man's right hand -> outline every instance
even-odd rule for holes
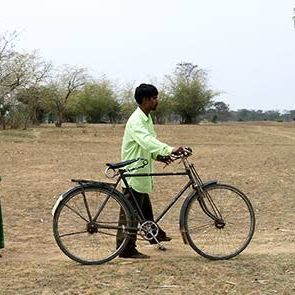
[[[165,163],[167,165],[171,164],[173,162],[172,158],[168,155],[169,156],[162,156],[158,155],[157,157],[157,161],[159,161]]]

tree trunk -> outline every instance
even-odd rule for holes
[[[5,118],[0,116],[0,124],[2,125],[2,129],[5,130],[6,128],[6,123]]]
[[[192,124],[192,117],[187,115],[188,116],[185,116],[184,120],[184,124]]]
[[[61,126],[62,128],[63,118],[63,113],[61,112],[59,112],[57,117],[57,121],[55,122],[55,126],[60,128]]]
[[[62,123],[59,119],[55,122],[55,126],[60,128],[61,126],[62,128]]]

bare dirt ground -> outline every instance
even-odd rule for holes
[[[174,146],[187,144],[193,148],[194,153],[191,158],[204,180],[215,179],[237,186],[249,196],[255,208],[257,223],[255,235],[248,248],[233,260],[213,262],[198,255],[188,246],[183,244],[178,228],[179,204],[170,212],[162,226],[173,237],[166,252],[159,251],[141,240],[138,247],[141,251],[152,256],[149,260],[126,260],[117,258],[106,264],[98,266],[82,266],[66,257],[57,247],[52,234],[52,221],[51,210],[58,195],[72,186],[70,178],[79,178],[104,180],[104,164],[109,161],[120,161],[120,147],[124,125],[89,125],[84,128],[68,125],[60,129],[50,126],[20,131],[8,130],[0,132],[0,174],[2,178],[0,190],[5,229],[5,248],[0,259],[0,294],[266,294],[295,294],[295,123],[236,123],[227,124],[184,126],[169,125],[156,127],[159,139]],[[184,178],[179,177],[169,180],[161,178],[156,181],[157,191],[152,195],[155,211],[159,210],[182,185]],[[174,164],[168,169],[179,170],[180,166]],[[155,169],[162,172],[162,166],[157,164]]]

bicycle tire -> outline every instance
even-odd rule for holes
[[[201,206],[203,200],[211,213],[213,212],[212,208],[207,198],[203,196],[200,192],[193,195],[188,202],[184,211],[184,228],[186,233],[186,237],[189,244],[197,253],[209,259],[214,260],[230,259],[236,256],[246,248],[252,239],[255,229],[255,216],[253,207],[246,195],[236,188],[232,186],[224,184],[215,184],[203,188],[205,195],[209,194],[221,215],[224,221],[224,226],[217,223],[205,213]]]
[[[53,231],[56,242],[63,253],[73,260],[83,264],[101,264],[111,260],[121,253],[124,249],[129,239],[128,233],[124,230],[124,226],[128,228],[131,226],[131,214],[128,205],[121,194],[110,186],[102,183],[95,184],[83,184],[83,186],[78,186],[68,192],[70,193],[64,197],[56,209],[53,220]],[[119,214],[125,214],[125,224],[119,228],[124,235],[119,245],[117,245],[117,238]],[[94,217],[99,208],[103,208],[96,222],[90,223],[90,219]],[[84,198],[84,194],[87,201],[89,209],[87,213],[87,208]],[[101,207],[104,201],[106,201],[105,206]]]

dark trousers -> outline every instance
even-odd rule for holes
[[[130,188],[145,218],[145,220],[154,221],[153,211],[152,206],[149,195],[146,193],[141,193],[134,190]],[[136,230],[132,231],[128,231],[131,233],[129,241],[124,251],[124,252],[128,252],[133,250],[136,248],[137,232]],[[135,202],[134,202],[133,198],[128,190],[124,189],[123,188],[124,197],[128,199],[128,200],[131,204],[133,208],[136,208]],[[121,244],[124,238],[124,236],[122,230],[118,230],[117,235],[117,248]],[[119,221],[119,225],[125,224],[126,226],[126,222],[125,215],[122,209],[120,211]],[[135,214],[133,214],[131,225],[133,227],[137,228],[138,224],[138,221]],[[159,228],[159,234],[157,235],[166,235],[164,231],[163,230]]]

